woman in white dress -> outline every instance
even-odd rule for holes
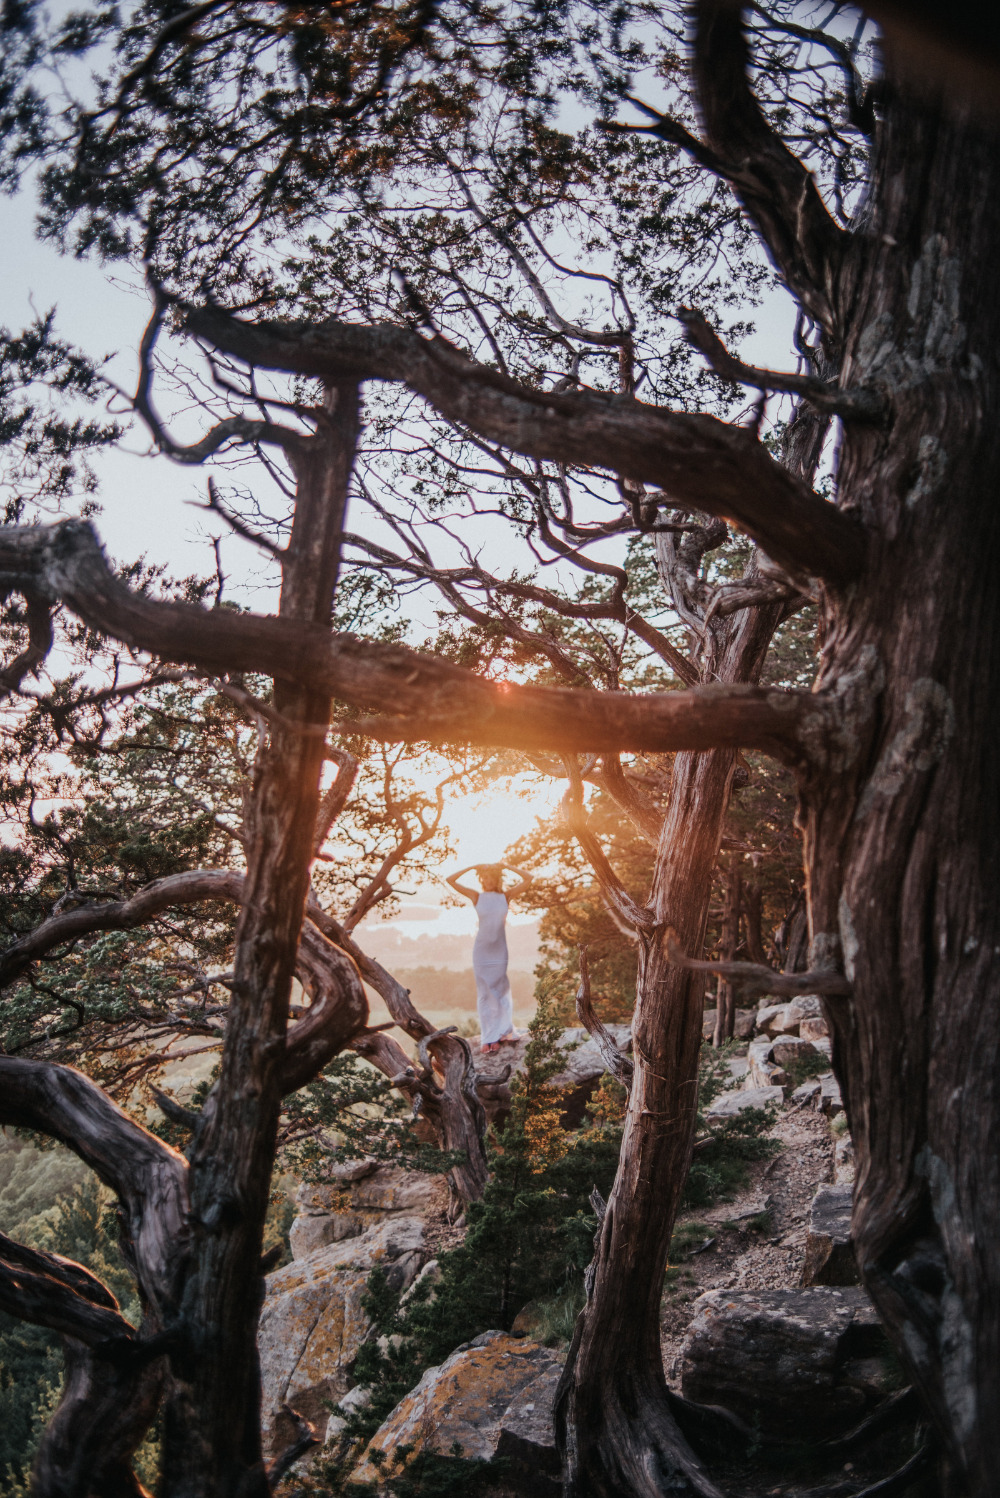
[[[505,925],[510,902],[528,886],[531,877],[519,869],[501,864],[484,864],[461,869],[447,878],[448,884],[475,905],[478,919],[478,929],[473,949],[473,966],[477,988],[477,1005],[481,1034],[480,1039],[482,1052],[496,1052],[502,1044],[516,1042],[520,1037],[513,1024],[513,1002],[507,973],[508,959]],[[481,890],[460,883],[461,876],[470,872],[478,874]],[[503,876],[505,869],[518,876],[519,882],[504,893]]]

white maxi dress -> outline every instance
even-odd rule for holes
[[[498,892],[481,892],[475,906],[478,919],[478,929],[473,948],[473,966],[477,989],[477,1004],[482,1044],[495,1043],[513,1029],[513,1002],[507,973],[508,955],[505,931],[508,903],[505,894]]]

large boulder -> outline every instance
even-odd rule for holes
[[[784,1087],[789,1081],[787,1071],[773,1060],[773,1041],[766,1036],[752,1041],[748,1048],[748,1070],[744,1083],[746,1089],[758,1089],[770,1087]]]
[[[771,1049],[771,1059],[779,1066],[785,1068],[798,1065],[805,1061],[813,1062],[819,1059],[820,1051],[813,1043],[798,1036],[782,1033],[774,1039]]]
[[[387,1212],[361,1232],[327,1244],[268,1275],[258,1335],[262,1385],[262,1416],[265,1445],[274,1453],[291,1440],[291,1427],[280,1408],[287,1402],[304,1417],[324,1426],[329,1405],[343,1396],[351,1386],[351,1365],[372,1324],[361,1306],[369,1273],[377,1265],[384,1265],[391,1288],[403,1290],[411,1284],[428,1256],[424,1247],[424,1218],[400,1212]]]
[[[794,1090],[791,1102],[802,1107],[810,1106],[832,1118],[844,1111],[839,1084],[832,1072],[825,1072],[814,1078],[809,1079]]]
[[[782,1032],[782,1021],[787,1004],[781,1002],[766,1004],[758,1009],[755,1018],[755,1032],[760,1036],[772,1037]]]
[[[719,1122],[732,1117],[749,1108],[762,1109],[772,1106],[780,1106],[784,1098],[783,1088],[777,1086],[768,1086],[734,1091],[721,1094],[714,1099],[706,1110],[705,1117],[710,1122],[714,1121]]]
[[[828,1034],[820,998],[815,995],[802,995],[792,1001],[765,1005],[756,1012],[755,1027],[758,1034],[774,1038],[780,1035],[802,1036],[808,1039],[815,1039]]]
[[[298,1189],[295,1199],[299,1212],[290,1229],[290,1246],[295,1259],[306,1258],[328,1245],[360,1236],[370,1227],[383,1220],[386,1213],[402,1213],[432,1218],[448,1210],[449,1190],[446,1176],[409,1171],[367,1160],[333,1166],[329,1181],[322,1184],[304,1184]]]
[[[583,1121],[585,1109],[598,1083],[607,1070],[601,1051],[597,1043],[583,1027],[564,1029],[558,1043],[565,1048],[563,1068],[551,1080],[551,1085],[564,1091],[562,1122],[564,1127],[575,1128]],[[477,1071],[483,1083],[500,1077],[509,1064],[513,1074],[523,1069],[527,1038],[523,1038],[515,1044],[504,1045],[499,1053],[477,1062]],[[628,1024],[609,1024],[606,1028],[623,1054],[631,1051],[631,1030]],[[504,1106],[491,1110],[489,1099],[486,1110],[502,1117]]]
[[[457,1443],[463,1457],[489,1460],[500,1455],[535,1479],[533,1490],[556,1492],[559,1467],[553,1435],[552,1408],[562,1364],[557,1354],[537,1343],[492,1330],[455,1350],[442,1365],[428,1369],[414,1389],[400,1402],[374,1436],[350,1481],[376,1482],[379,1469],[371,1454],[382,1453],[390,1465],[399,1446],[408,1447],[410,1455],[426,1451],[448,1456]]]
[[[871,1304],[861,1289],[813,1287],[796,1290],[735,1291],[713,1290],[699,1297],[682,1351],[682,1390],[685,1397],[699,1403],[723,1406],[772,1437],[794,1437],[807,1430],[815,1440],[844,1430],[862,1417],[886,1393],[883,1357],[888,1345]]]
[[[853,1185],[846,1183],[820,1186],[810,1206],[804,1261],[801,1279],[802,1286],[820,1285],[838,1286],[859,1284],[860,1278],[851,1235]]]

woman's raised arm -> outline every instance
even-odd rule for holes
[[[446,877],[446,882],[455,890],[474,904],[477,903],[480,892],[470,886],[462,885],[459,881],[462,875],[475,870],[478,866],[467,866]]]
[[[532,881],[531,874],[517,867],[509,865],[501,865],[501,867],[518,876],[520,883],[505,892],[508,904],[528,887]]]

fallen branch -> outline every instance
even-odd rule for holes
[[[584,1027],[595,1040],[607,1068],[627,1090],[631,1090],[634,1074],[634,1063],[618,1047],[613,1037],[594,1011],[590,987],[588,948],[581,945],[579,956],[580,970],[580,982],[576,997],[576,1013]]]
[[[852,996],[852,986],[844,976],[827,970],[814,970],[796,974],[780,973],[762,964],[727,961],[698,960],[686,957],[672,940],[669,944],[669,956],[674,965],[690,970],[711,973],[738,984],[746,994],[760,993],[793,998],[801,995],[814,994],[830,998],[843,998]]]

